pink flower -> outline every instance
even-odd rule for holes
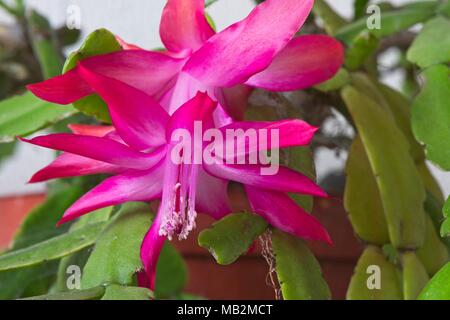
[[[65,152],[51,164],[34,175],[30,182],[37,182],[57,178],[100,173],[114,174],[73,204],[64,214],[60,223],[66,222],[97,209],[130,201],[149,201],[161,199],[159,210],[141,248],[141,256],[149,285],[153,286],[157,259],[166,238],[177,236],[183,240],[195,226],[196,211],[208,214],[218,219],[230,213],[227,185],[230,180],[242,183],[254,213],[261,215],[273,226],[302,238],[331,242],[329,235],[316,219],[297,205],[286,193],[290,192],[318,196],[327,196],[323,191],[304,175],[282,166],[275,175],[260,175],[262,164],[224,164],[217,162],[211,164],[188,162],[175,163],[171,155],[175,144],[171,137],[175,130],[182,129],[192,133],[195,121],[201,121],[205,130],[213,126],[213,114],[218,104],[205,93],[198,93],[170,115],[148,94],[122,82],[105,76],[91,69],[89,64],[80,62],[77,72],[79,77],[106,101],[111,115],[113,126],[107,127],[72,125],[73,134],[55,134],[22,140],[32,144]],[[279,133],[279,148],[308,145],[317,129],[300,120],[285,120],[276,122],[236,122],[220,129],[277,129]],[[192,150],[191,157],[200,150]],[[245,152],[253,152],[250,146]],[[264,148],[271,149],[271,143]],[[263,151],[259,147],[253,151]]]
[[[162,16],[160,34],[167,51],[163,52],[147,51],[119,40],[127,50],[86,59],[83,63],[95,72],[120,81],[140,90],[153,97],[171,114],[186,101],[194,97],[198,91],[206,92],[220,103],[215,113],[216,124],[223,125],[231,122],[230,116],[235,119],[241,119],[250,93],[253,88],[261,88],[272,91],[288,91],[306,88],[329,79],[333,76],[343,63],[343,47],[339,42],[325,35],[295,35],[310,13],[314,0],[267,0],[258,6],[243,20],[218,33],[214,31],[205,18],[204,9],[204,0],[168,0]],[[80,76],[80,68],[76,68],[68,73],[28,87],[41,99],[61,104],[68,104],[93,93],[95,89]]]

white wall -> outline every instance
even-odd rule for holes
[[[160,16],[165,0],[33,0],[29,0],[28,4],[49,16],[52,23],[57,26],[66,23],[67,9],[72,4],[78,5],[81,9],[81,23],[84,36],[97,28],[103,27],[108,29],[130,42],[135,43],[145,48],[161,47],[158,31]],[[52,151],[27,145],[20,144],[14,157],[0,167],[0,196],[15,194],[38,192],[43,191],[45,186],[41,184],[33,185],[26,185],[26,182],[33,173],[50,162],[54,155]],[[250,12],[254,5],[252,0],[220,0],[207,10],[213,18],[219,30],[236,21],[243,18]],[[335,159],[333,151],[323,150],[317,162],[319,178],[331,169],[340,168],[344,165],[344,159]],[[352,13],[352,0],[341,0],[328,2],[343,15],[349,17]],[[450,175],[435,170],[447,194],[450,193]],[[390,85],[398,85],[398,77],[392,77]],[[0,22],[8,21],[7,16],[0,14]],[[412,2],[409,0],[397,0],[396,3]]]

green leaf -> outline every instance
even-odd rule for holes
[[[413,131],[417,139],[425,145],[427,154],[427,158],[445,170],[450,171],[450,139],[447,138],[450,136],[450,127],[447,120],[450,119],[450,109],[449,105],[450,97],[450,89],[449,68],[444,65],[435,65],[424,70],[423,75],[425,79],[425,84],[422,90],[415,100],[413,105],[412,116],[412,123]]]
[[[59,264],[56,282],[54,288],[56,291],[61,292],[68,291],[67,284],[67,280],[70,275],[67,272],[69,266],[75,265],[81,268],[83,268],[87,261],[90,255],[91,251],[91,245],[83,250],[77,252],[69,256],[62,258]],[[103,208],[85,215],[78,219],[75,223],[70,226],[70,231],[78,230],[90,225],[102,222],[108,221],[113,211],[114,207],[106,207],[108,208]]]
[[[106,288],[105,293],[101,300],[150,300],[153,298],[153,294],[149,289],[136,287],[129,287],[117,285],[111,285]]]
[[[197,239],[200,246],[208,250],[219,264],[224,265],[228,265],[236,261],[242,255],[246,253],[253,242],[256,239],[266,230],[268,226],[264,219],[255,214],[247,213],[237,213],[225,217],[221,220],[213,224],[211,228],[202,231]]]
[[[350,76],[347,70],[342,68],[331,78],[331,79],[318,85],[314,86],[314,88],[323,92],[327,92],[337,90],[350,83]]]
[[[316,16],[320,17],[323,22],[325,29],[328,34],[332,35],[339,29],[346,25],[347,21],[338,14],[328,5],[326,1],[322,0],[316,0],[314,4],[313,11]]]
[[[403,275],[403,291],[405,300],[414,300],[418,297],[424,286],[428,283],[429,279],[428,275],[423,265],[415,253],[411,251],[403,253],[402,257]]]
[[[366,242],[379,245],[390,243],[388,230],[382,202],[376,179],[374,175],[366,152],[359,136],[357,136],[351,146],[345,170],[347,178],[344,195],[344,204],[347,211],[354,230],[359,237]]]
[[[423,244],[425,236],[425,216],[423,205],[425,198],[425,191],[420,177],[413,160],[409,153],[409,144],[405,137],[394,121],[392,115],[371,99],[353,87],[347,86],[342,91],[342,96],[352,116],[358,130],[375,176],[376,176],[386,218],[391,242],[397,248],[410,249],[419,247]]]
[[[22,300],[99,300],[105,293],[105,287],[100,286],[98,287],[92,288],[85,290],[74,290],[69,292],[54,294],[39,296],[31,297]]]
[[[282,293],[285,300],[326,300],[331,298],[331,294],[327,284],[323,278],[320,266],[318,262],[304,241],[300,239],[278,230],[274,230],[272,236],[272,246],[276,261],[276,269],[278,280],[281,286]]]
[[[0,102],[0,143],[15,141],[17,136],[26,136],[45,128],[55,123],[76,113],[75,109],[69,106],[61,106],[42,101],[29,92],[22,95],[13,97]]]
[[[435,275],[426,286],[421,293],[418,300],[450,300],[450,261],[437,273]]]
[[[375,37],[380,38],[386,37],[409,28],[418,23],[421,23],[434,15],[435,3],[430,3],[430,6],[422,6],[418,8],[405,8],[386,12],[384,11],[381,12],[381,27],[378,29],[369,30]],[[333,35],[348,44],[359,34],[364,30],[367,30],[367,22],[369,17],[364,16],[356,21],[341,28]]]
[[[364,30],[353,39],[349,45],[346,53],[345,64],[349,70],[353,71],[359,69],[375,51],[378,47],[379,41],[373,34],[366,30]]]
[[[369,2],[369,0],[355,0],[354,3],[354,17],[357,18],[355,19],[360,18],[365,15],[367,6]]]
[[[432,276],[449,260],[449,253],[446,246],[444,245],[439,236],[430,217],[426,215],[426,224],[427,224],[425,241],[422,247],[417,250],[417,255],[422,262],[429,275]]]
[[[162,250],[157,264],[155,288],[155,295],[158,299],[167,298],[172,298],[180,294],[187,284],[187,267],[183,259],[176,249],[167,240]]]
[[[450,62],[450,33],[447,31],[450,30],[450,20],[443,17],[436,17],[426,23],[420,33],[414,41],[407,53],[407,59],[423,68],[425,68],[436,64]]]
[[[368,246],[364,251],[358,262],[348,288],[347,295],[347,300],[402,300],[403,297],[400,272],[396,269],[395,265],[388,261],[381,250],[377,247],[373,246]],[[380,289],[373,287],[369,288],[368,284],[377,284],[372,282],[372,279],[376,279],[380,275]],[[372,270],[369,268],[374,266],[379,268],[379,270]],[[379,271],[381,274],[374,274]]]
[[[94,56],[120,51],[121,47],[113,34],[105,29],[98,29],[90,34],[78,51],[71,54],[68,58],[64,66],[63,73],[67,72],[75,67],[78,61]],[[94,94],[78,101],[73,104],[75,108],[88,115],[96,117],[100,121],[109,123],[111,122],[108,109],[104,101],[99,96]]]
[[[449,197],[446,202],[443,209],[444,217],[445,219],[441,226],[440,233],[442,237],[449,237],[450,235],[450,197]]]
[[[58,259],[81,250],[94,243],[99,233],[103,228],[105,224],[103,223],[100,223],[71,232],[70,232],[26,248],[8,253],[0,256],[0,271],[15,269],[36,265],[41,263]]]
[[[94,287],[105,284],[135,285],[135,275],[142,267],[140,256],[140,247],[143,239],[151,224],[152,218],[150,210],[140,211],[131,210],[131,212],[124,211],[121,215],[120,211],[117,217],[99,237],[96,243],[95,248],[85,266],[81,284],[83,289]]]

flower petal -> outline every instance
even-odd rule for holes
[[[216,33],[209,24],[205,16],[204,9],[204,0],[168,0],[163,12],[160,28],[160,34],[162,41],[168,50],[174,52],[178,52],[187,49],[197,50],[206,40]]]
[[[303,24],[311,10],[313,5],[313,0],[266,0],[252,11],[248,17],[212,37],[197,51],[191,57],[183,69],[199,80],[209,85],[228,87],[245,82],[253,75],[263,70],[269,66],[274,58],[288,43]]]
[[[111,118],[118,133],[127,144],[140,150],[161,145],[165,143],[165,127],[169,117],[166,111],[151,97],[143,92],[114,79],[104,76],[85,67],[84,63],[80,63],[79,68],[80,75],[107,103]]]
[[[242,120],[247,106],[249,97],[253,90],[252,88],[246,85],[238,85],[233,87],[227,88],[216,88],[216,95],[220,103],[224,108],[230,116],[232,116],[236,120]]]
[[[165,153],[164,147],[159,148],[155,152],[148,154],[139,152],[111,139],[98,137],[69,134],[53,134],[44,136],[36,137],[30,140],[21,138],[22,141],[50,149],[67,152],[92,159],[105,162],[126,168],[139,169],[143,170],[151,168],[161,160]]]
[[[119,173],[125,170],[124,168],[104,162],[95,160],[69,153],[64,153],[59,156],[49,165],[34,174],[28,183],[34,183],[41,182],[57,178],[63,178],[88,175],[97,174],[108,174]]]
[[[205,172],[201,167],[198,172],[198,177],[196,195],[196,205],[198,212],[211,215],[214,219],[219,220],[231,212],[227,189],[228,187],[228,181],[214,177]]]
[[[120,204],[129,201],[150,201],[156,199],[161,195],[162,189],[163,167],[159,164],[157,167],[144,171],[132,171],[109,178],[105,180],[74,203],[64,214],[58,224],[64,223],[101,208]]]
[[[155,52],[143,50],[126,50],[103,55],[96,56],[83,60],[83,65],[92,71],[123,82],[152,96],[161,94],[167,90],[178,73],[184,64],[186,58],[176,58],[160,52]],[[27,86],[27,88],[40,98],[44,100],[60,104],[69,104],[95,92],[82,78],[78,72],[78,66],[76,68],[60,76],[38,83]]]
[[[177,109],[168,121],[166,129],[166,140],[171,142],[171,136],[174,131],[178,129],[185,129],[192,133],[194,130],[194,123],[197,121],[202,122],[204,130],[211,125],[213,112],[217,106],[217,102],[213,101],[206,93],[198,92],[196,96]]]
[[[327,197],[326,193],[317,186],[314,182],[304,175],[286,167],[280,166],[278,172],[273,175],[263,175],[261,169],[264,167],[260,165],[244,164],[204,164],[203,166],[206,172],[217,177],[242,183],[246,185],[273,190],[311,195],[322,197]]]
[[[125,50],[143,50],[142,48],[136,45],[129,43],[125,41],[119,36],[116,35],[115,37],[118,42],[124,51]]]
[[[93,89],[81,79],[76,71],[72,70],[62,75],[37,83],[28,85],[27,89],[31,91],[34,95],[44,100],[54,103],[65,105],[70,104],[93,93]]]
[[[224,136],[228,138],[227,129],[231,132],[233,137],[236,151],[236,155],[230,156],[239,156],[245,154],[270,150],[274,148],[278,149],[291,147],[308,145],[314,136],[314,134],[318,129],[299,119],[291,119],[293,120],[269,121],[239,121],[220,128]],[[278,137],[277,145],[273,145],[272,137],[272,133],[276,133]],[[253,132],[256,139],[250,140],[245,138],[248,134]],[[265,129],[266,132],[260,131]],[[272,131],[277,129],[277,132]],[[266,143],[260,143],[264,141]]]
[[[74,124],[69,124],[68,126],[69,128],[74,134],[90,136],[103,137],[110,133],[114,131],[114,127],[112,126],[102,126],[94,125]]]
[[[270,66],[266,69],[250,78],[245,84],[273,91],[292,91],[307,88],[332,78],[342,65],[344,61],[344,51],[343,47],[337,40],[325,35],[307,35],[294,38],[275,58]]]
[[[160,236],[159,233],[161,225],[161,221],[162,213],[159,211],[154,220],[150,229],[144,238],[141,246],[140,253],[141,260],[143,264],[145,272],[145,276],[141,276],[141,280],[139,284],[144,285],[149,287],[149,289],[154,290],[155,283],[156,279],[156,269],[159,256],[166,240],[166,236]]]
[[[247,186],[245,188],[252,209],[255,213],[260,215],[265,219],[273,226],[281,230],[302,238],[306,239],[323,241],[331,245],[332,241],[329,235],[325,229],[315,217],[309,214],[300,207],[286,194],[279,192],[275,192]]]

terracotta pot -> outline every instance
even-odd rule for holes
[[[176,247],[181,251],[187,262],[189,268],[190,280],[187,288],[188,292],[206,297],[210,299],[274,299],[274,289],[267,284],[268,268],[267,264],[261,255],[258,246],[254,252],[240,258],[236,263],[229,266],[218,266],[209,253],[197,245],[197,240],[198,231],[212,224],[212,219],[202,214],[198,220],[198,227],[188,240],[181,242],[175,242]],[[322,267],[324,275],[331,289],[334,299],[344,299],[346,290],[356,262],[362,250],[362,246],[355,237],[340,200],[316,200],[314,213],[329,231],[334,243],[333,247],[315,242],[311,243],[311,247],[318,258]],[[30,210],[45,199],[45,195],[31,195],[33,196],[13,197],[0,199],[0,250],[6,248],[23,219]]]

